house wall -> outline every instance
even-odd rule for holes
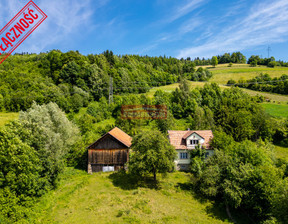
[[[189,170],[190,162],[190,154],[188,150],[182,150],[178,149],[176,150],[177,152],[177,157],[174,162],[175,162],[176,168],[176,170]],[[186,153],[184,152],[188,153],[188,159],[180,159],[180,153]]]
[[[198,140],[200,145],[204,144],[204,139],[197,134],[195,133],[193,133],[193,134],[189,136],[186,140],[186,145],[188,149],[194,149],[196,145],[192,145],[190,144],[190,140]]]
[[[176,150],[177,152],[177,158],[173,161],[175,162],[176,170],[179,170],[186,171],[190,170],[190,164],[191,160],[190,157],[190,151],[192,150],[182,150],[178,149]],[[180,153],[184,153],[182,152],[187,152],[188,154],[188,159],[180,159]],[[206,150],[206,153],[208,153],[207,157],[208,156],[212,156],[214,154],[214,150],[213,150],[209,149],[211,150]]]

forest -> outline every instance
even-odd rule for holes
[[[216,154],[206,160],[204,150],[198,149],[191,153],[192,160],[191,169],[193,176],[189,182],[190,190],[200,196],[220,204],[226,208],[246,213],[255,223],[287,223],[288,195],[288,160],[276,158],[273,144],[288,146],[288,120],[275,118],[269,115],[259,103],[264,101],[262,96],[250,96],[238,86],[264,91],[266,85],[272,85],[275,93],[286,94],[287,75],[274,80],[267,75],[261,75],[244,83],[251,82],[253,87],[242,86],[234,81],[235,87],[222,89],[216,83],[207,83],[202,87],[190,88],[188,81],[207,81],[214,75],[206,68],[198,67],[198,59],[179,59],[168,57],[155,57],[132,55],[118,56],[107,50],[101,54],[85,56],[76,51],[63,52],[53,50],[47,53],[14,55],[9,57],[0,66],[0,110],[8,112],[20,112],[18,120],[9,123],[0,129],[0,223],[29,222],[29,218],[33,212],[33,204],[48,192],[58,188],[60,175],[66,166],[85,170],[87,165],[87,146],[116,125],[137,140],[148,135],[142,134],[157,129],[162,137],[158,139],[167,139],[167,130],[176,130],[183,126],[192,130],[212,130],[214,134],[213,145]],[[167,119],[159,120],[121,120],[121,105],[167,105]],[[218,56],[219,63],[245,63],[246,58],[239,52]],[[170,92],[156,91],[152,98],[145,94],[149,88],[179,82],[179,87]],[[108,101],[109,85],[113,77],[113,102]],[[108,122],[94,128],[103,121]],[[278,86],[280,79],[285,83]],[[261,83],[269,80],[269,84]]]

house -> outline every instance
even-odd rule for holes
[[[123,169],[125,165],[129,158],[129,149],[131,145],[132,138],[127,134],[117,127],[116,127],[105,134],[99,139],[87,147],[88,151],[88,173],[103,171],[112,171],[116,170]]]
[[[205,148],[207,153],[206,156],[211,155],[215,152],[210,148],[210,141],[213,137],[213,134],[211,130],[192,130],[182,131],[172,130],[168,130],[168,133],[170,144],[174,146],[176,150],[178,155],[175,161],[177,171],[178,170],[189,170],[190,160],[190,155],[189,151],[194,149],[198,145]]]

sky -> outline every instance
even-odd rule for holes
[[[71,50],[77,50],[84,55],[91,54],[99,54],[108,49],[118,55],[129,54],[156,56],[164,55],[178,58],[197,57],[209,58],[215,55],[238,51],[242,52],[247,58],[254,54],[263,57],[268,57],[268,46],[271,48],[270,55],[279,60],[288,61],[288,12],[288,0],[282,0],[172,0],[33,0],[45,12],[48,17],[14,52],[26,52],[33,53],[46,52],[56,48],[64,52]],[[29,0],[0,0],[0,23],[1,29],[27,4]]]

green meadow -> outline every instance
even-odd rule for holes
[[[245,79],[245,80],[253,78],[261,73],[268,73],[272,77],[279,77],[283,74],[288,74],[288,67],[280,67],[270,68],[266,66],[262,66],[252,67],[246,64],[233,64],[232,67],[228,67],[228,64],[220,64],[215,67],[207,66],[201,66],[208,68],[213,74],[212,78],[208,82],[214,82],[220,85],[220,89],[231,88],[225,85],[230,79],[234,79],[236,82],[240,79]],[[265,97],[270,99],[274,104],[279,102],[284,103],[288,103],[288,96],[284,95],[264,92],[256,91],[251,90],[242,88],[242,90],[252,96],[261,95]],[[157,90],[161,90],[165,92],[171,92],[179,86],[179,83],[175,83],[173,84],[151,88],[147,95],[151,98]],[[203,87],[207,82],[201,82],[189,81],[191,88]]]
[[[213,73],[213,77],[208,81],[213,82],[215,82],[219,84],[226,84],[228,80],[232,79],[236,81],[240,79],[244,79],[245,80],[253,78],[261,73],[268,73],[272,78],[275,77],[279,77],[283,74],[288,74],[288,67],[278,67],[270,68],[266,66],[263,66],[251,67],[247,64],[233,64],[232,67],[228,67],[228,64],[220,64],[222,65],[218,65],[214,68],[210,66],[205,66]]]
[[[84,224],[97,223],[171,223],[192,223],[211,224],[230,223],[224,209],[217,206],[210,201],[202,199],[194,194],[189,183],[192,176],[188,173],[179,172],[169,173],[165,179],[161,178],[158,184],[154,185],[148,181],[139,184],[130,180],[128,175],[122,172],[114,173],[95,173],[90,175],[83,171],[77,170],[73,168],[67,168],[61,178],[60,187],[44,196],[35,206],[34,212],[29,219],[32,223],[65,223],[69,224],[78,223]],[[245,223],[244,217],[239,218],[239,223]],[[237,218],[237,214],[233,214]]]
[[[272,116],[278,118],[288,118],[288,104],[283,104],[267,103],[262,103],[261,105],[265,108],[266,112]]]

